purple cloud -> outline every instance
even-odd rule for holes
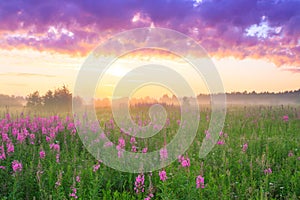
[[[204,0],[198,4],[192,0],[163,0],[159,1],[147,0],[121,0],[99,1],[86,0],[46,1],[28,0],[30,1],[9,0],[11,1],[0,1],[0,48],[13,48],[28,47],[40,50],[57,51],[71,54],[75,52],[84,54],[90,51],[104,39],[115,33],[133,28],[149,26],[153,24],[157,26],[175,29],[192,37],[205,47],[211,55],[245,57],[266,58],[278,65],[291,65],[300,66],[299,48],[300,44],[300,0],[272,0],[268,1],[258,0]]]

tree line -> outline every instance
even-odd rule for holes
[[[30,108],[39,109],[44,109],[49,110],[55,112],[70,112],[72,108],[72,100],[74,101],[73,103],[82,104],[82,100],[79,98],[72,98],[72,94],[66,86],[61,86],[63,87],[53,90],[48,90],[42,97],[39,92],[40,91],[36,91],[30,94],[26,97],[27,102],[26,106]]]

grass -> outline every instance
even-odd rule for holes
[[[200,144],[205,135],[205,131],[208,127],[210,113],[208,108],[201,109],[201,121],[197,135],[193,143],[184,155],[190,159],[190,166],[184,168],[177,160],[162,170],[166,170],[167,178],[164,182],[160,180],[159,171],[144,174],[144,192],[138,193],[134,190],[136,178],[139,174],[120,172],[104,165],[101,161],[97,161],[84,147],[78,135],[74,130],[73,121],[68,116],[56,117],[43,115],[39,117],[37,113],[22,116],[15,111],[10,117],[4,111],[0,123],[0,148],[2,146],[6,156],[0,160],[0,199],[71,199],[76,197],[80,199],[144,199],[150,194],[154,195],[153,199],[300,199],[300,106],[229,106],[221,139],[224,143],[215,146],[213,150],[203,160],[198,157]],[[150,151],[163,146],[164,142],[161,137],[166,135],[166,142],[170,142],[178,127],[177,120],[181,117],[178,109],[170,107],[168,110],[170,122],[158,135],[148,139],[136,139],[138,151],[147,146]],[[110,133],[109,138],[117,144],[120,137],[124,138],[126,143],[125,147],[126,151],[131,151],[130,137],[121,133],[116,127],[106,126],[105,133]],[[133,118],[148,122],[147,108],[132,109]],[[108,111],[103,112],[99,111],[100,125],[109,125],[111,116]],[[196,178],[199,174],[204,177],[205,188],[196,188]],[[16,160],[22,164],[22,169],[14,171],[11,164]],[[59,144],[59,149],[51,148],[49,144]],[[40,157],[40,151],[45,151],[45,158]],[[285,115],[289,117],[288,121],[282,120]],[[249,146],[243,151],[244,144]],[[272,173],[265,171],[270,168]],[[12,144],[14,151],[10,148]]]

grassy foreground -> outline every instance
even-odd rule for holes
[[[205,159],[199,159],[198,154],[202,139],[207,136],[210,112],[206,109],[201,110],[201,123],[195,140],[187,152],[166,168],[151,173],[139,174],[125,173],[117,171],[104,165],[101,160],[97,161],[84,147],[76,131],[74,122],[71,117],[52,116],[44,117],[34,115],[2,113],[0,119],[0,199],[145,199],[300,199],[300,107],[292,106],[269,106],[243,107],[228,107],[225,125],[217,144]],[[135,152],[146,152],[158,146],[164,146],[164,141],[155,138],[144,140],[130,137],[121,132],[115,125],[109,114],[99,113],[100,124],[105,128],[105,133],[110,135],[110,139],[122,149]],[[178,109],[169,108],[169,123],[161,131],[165,138],[165,143],[170,141],[178,128],[180,116]],[[148,122],[141,112],[133,111],[134,117],[139,119],[142,125]],[[167,156],[167,152],[162,152],[161,157]]]

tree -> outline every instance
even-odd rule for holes
[[[26,97],[27,103],[26,105],[29,107],[33,107],[38,108],[42,107],[42,98],[40,96],[38,91],[33,92],[35,93],[30,94]]]
[[[48,90],[46,94],[42,97],[43,101],[43,105],[47,108],[50,109],[54,109],[55,103],[55,101],[53,93],[51,90]]]
[[[71,111],[72,103],[72,95],[66,86],[63,86],[60,90],[60,88],[55,90],[54,95],[55,106],[58,110],[59,111]]]

